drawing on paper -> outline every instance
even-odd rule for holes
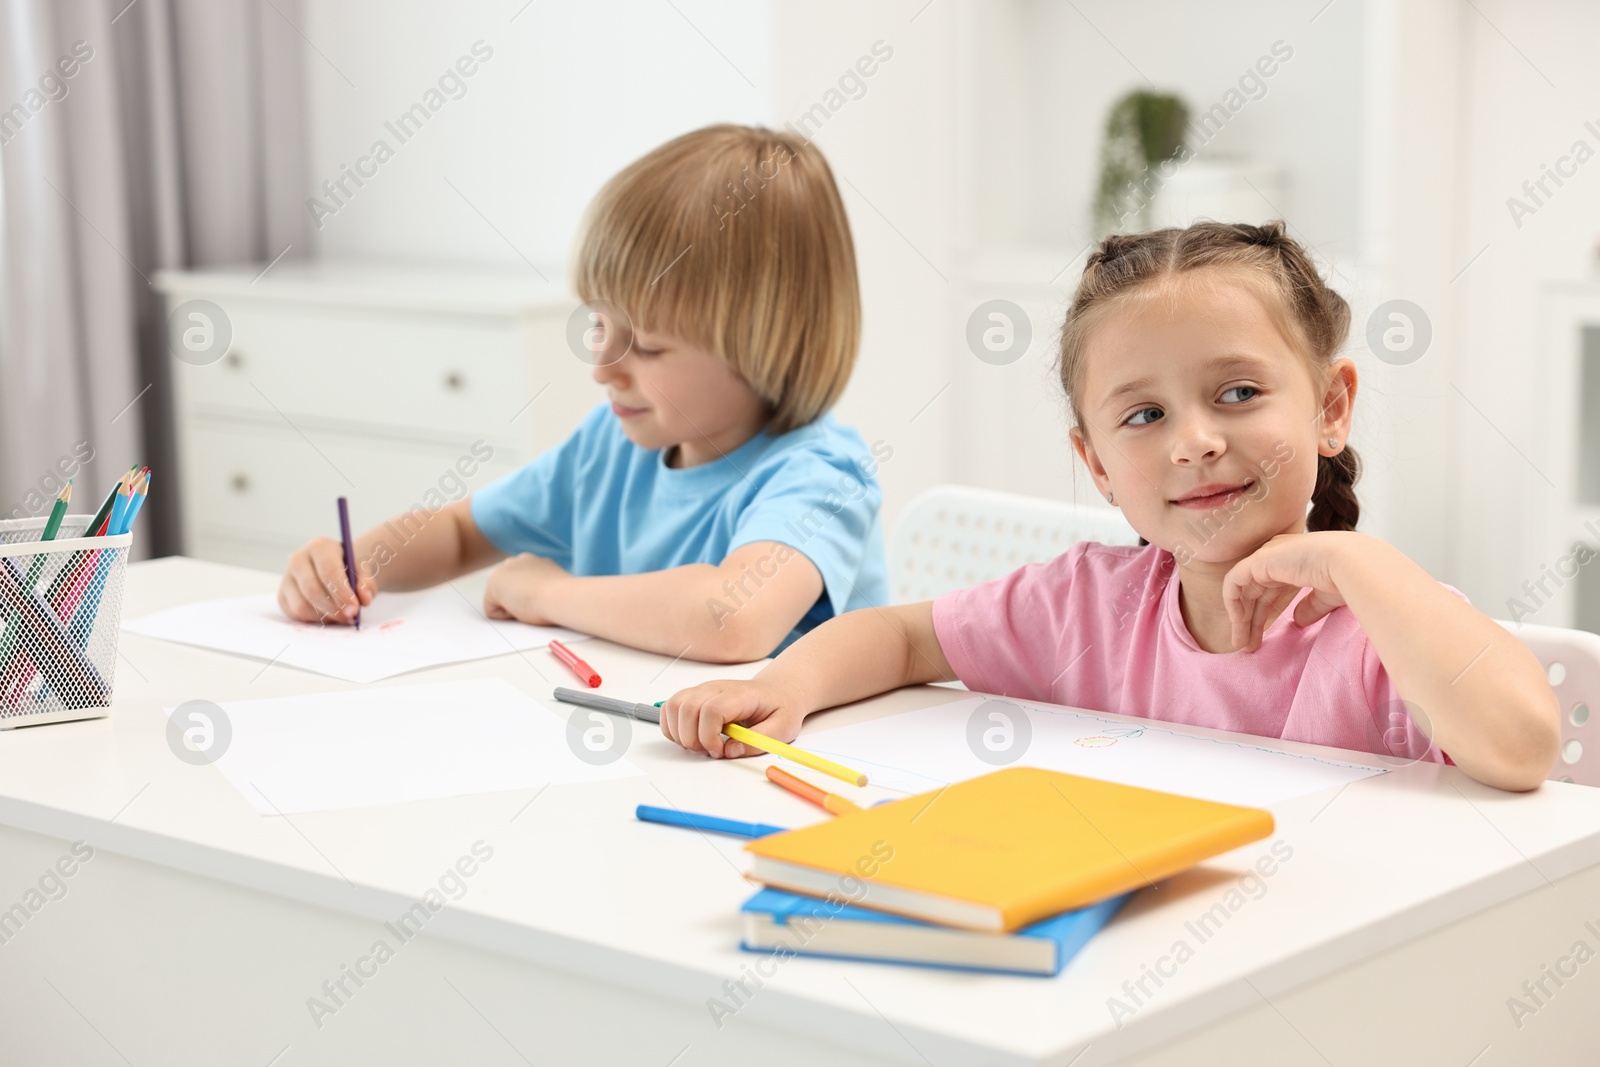
[[[1144,733],[1143,728],[1129,727],[1109,729],[1100,734],[1076,738],[1074,743],[1083,748],[1106,748],[1116,744],[1118,740],[1137,738]]]

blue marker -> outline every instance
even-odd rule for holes
[[[636,807],[636,816],[639,820],[749,838],[758,838],[786,831],[786,828],[759,823],[744,822],[707,815],[684,812],[674,809],[641,804]]]

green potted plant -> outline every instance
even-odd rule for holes
[[[1189,109],[1177,95],[1136,89],[1118,100],[1108,116],[1102,147],[1099,185],[1094,207],[1094,230],[1099,237],[1118,229],[1147,229],[1149,202],[1162,180],[1151,171],[1184,151],[1184,134],[1189,122]]]

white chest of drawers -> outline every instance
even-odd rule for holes
[[[355,527],[365,528],[403,511],[457,500],[564,439],[600,395],[586,367],[567,347],[566,326],[577,301],[561,286],[540,281],[530,272],[406,268],[373,263],[279,263],[258,279],[259,268],[163,273],[156,278],[170,312],[189,301],[205,299],[221,309],[233,339],[222,358],[201,365],[172,359],[185,555],[277,571],[293,549],[317,534],[338,537],[335,499],[348,496]]]

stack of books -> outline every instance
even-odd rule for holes
[[[1009,768],[913,797],[846,814],[824,823],[758,838],[745,846],[754,856],[750,877],[766,886],[744,905],[744,949],[1047,976],[1056,975],[1138,889],[1273,833],[1271,813],[1034,768]]]

